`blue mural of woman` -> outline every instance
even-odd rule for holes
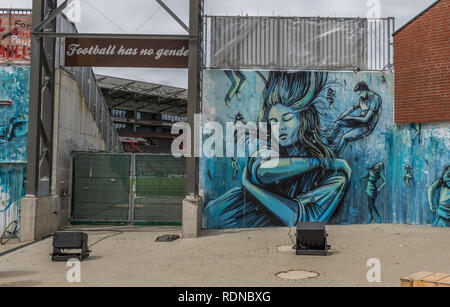
[[[433,226],[442,227],[450,227],[450,166],[447,166],[444,170],[441,177],[437,180],[429,187],[428,192],[428,198],[429,202],[430,210],[437,215]]]
[[[207,228],[232,228],[247,227],[292,226],[299,221],[328,221],[341,203],[351,176],[351,170],[345,160],[335,158],[334,154],[323,141],[324,137],[320,121],[320,113],[315,105],[324,98],[323,92],[327,83],[327,74],[316,72],[270,72],[263,93],[263,106],[257,121],[275,123],[279,124],[279,136],[273,135],[279,144],[279,154],[275,160],[268,149],[261,149],[250,155],[246,166],[242,172],[242,187],[233,188],[218,198],[207,203],[204,210],[204,223]]]

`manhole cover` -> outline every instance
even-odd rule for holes
[[[319,274],[314,272],[306,271],[290,270],[292,271],[287,271],[278,273],[275,275],[279,278],[289,280],[300,280],[305,279],[314,278],[319,276]]]

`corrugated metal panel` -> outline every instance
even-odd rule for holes
[[[204,24],[205,28],[204,63],[205,68],[222,69],[237,69],[241,68],[252,69],[303,70],[325,69],[330,70],[391,70],[393,61],[391,52],[392,42],[393,18],[377,19],[347,18],[316,18],[294,17],[252,17],[230,16],[205,16]]]

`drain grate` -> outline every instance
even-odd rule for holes
[[[291,271],[286,271],[277,273],[276,276],[281,279],[290,280],[300,280],[314,278],[318,277],[319,275],[318,273],[309,271],[293,270],[289,270]]]

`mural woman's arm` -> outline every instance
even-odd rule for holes
[[[344,196],[344,192],[348,184],[349,180],[348,174],[342,175],[343,171],[334,175],[331,174],[316,188],[296,196],[294,199],[289,199],[273,193],[249,181],[246,168],[243,173],[243,178],[242,183],[244,188],[255,197],[257,201],[276,217],[287,226],[293,226],[299,221],[317,221],[328,222],[336,209],[339,205]]]
[[[299,218],[299,211],[300,211],[298,203],[296,201],[285,198],[270,192],[262,188],[261,187],[250,182],[247,176],[247,171],[245,168],[242,175],[242,183],[243,187],[257,199],[259,203],[263,206],[283,223],[287,226],[291,226],[295,225]]]
[[[351,172],[350,168],[345,160],[338,159],[334,160],[328,160],[324,159],[320,160],[316,158],[281,158],[279,159],[273,159],[263,162],[258,169],[256,175],[258,182],[264,185],[268,185],[280,182],[303,174],[318,168],[325,168],[325,170],[343,171],[349,178]]]

